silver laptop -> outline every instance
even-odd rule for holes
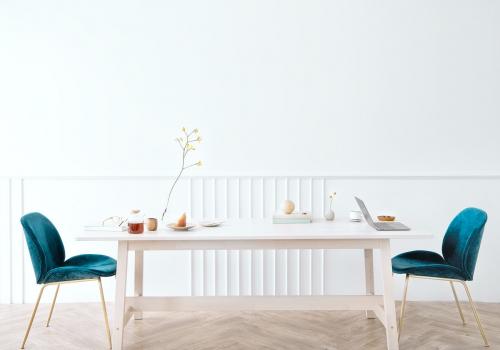
[[[363,201],[359,197],[354,197],[363,214],[368,224],[372,227],[379,231],[407,231],[411,229],[400,222],[374,222],[365,205]]]

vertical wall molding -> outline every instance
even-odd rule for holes
[[[8,184],[8,201],[9,233],[9,239],[8,243],[9,249],[9,280],[8,284],[9,288],[9,299],[10,303],[13,303],[13,267],[12,269],[13,263],[13,249],[12,245],[13,237],[13,192],[12,194],[13,188],[12,179],[9,179]]]
[[[10,273],[10,303],[25,303],[25,248],[24,235],[19,221],[24,213],[24,198],[25,194],[24,187],[24,178],[13,178],[9,180],[9,221]]]
[[[22,303],[24,304],[26,300],[26,274],[25,263],[26,259],[25,254],[25,249],[26,247],[24,234],[21,234],[21,254],[22,286]],[[24,180],[22,177],[20,180],[20,210],[21,218],[25,213],[25,193]]]

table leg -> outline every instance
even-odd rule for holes
[[[384,301],[384,309],[386,324],[386,330],[387,346],[388,350],[398,350],[399,348],[397,327],[396,324],[396,317],[395,304],[393,294],[393,282],[391,256],[390,240],[383,240],[381,248],[381,259],[383,282],[384,288],[383,286],[384,293],[383,297]]]
[[[373,249],[364,249],[365,276],[365,281],[366,295],[374,295],[374,280],[373,257]],[[366,310],[366,317],[369,319],[375,319],[376,317],[374,312],[370,310]]]
[[[143,296],[143,267],[144,251],[140,250],[135,250],[135,260],[134,283],[134,296]],[[134,313],[134,320],[142,320],[143,315],[142,311],[138,311]]]
[[[121,350],[123,346],[123,339],[124,317],[125,307],[126,285],[127,274],[128,254],[128,241],[118,241],[118,247],[117,264],[116,281],[114,315],[113,342],[112,346],[114,350]]]

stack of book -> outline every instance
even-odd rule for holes
[[[300,224],[311,223],[312,221],[312,217],[311,213],[306,212],[302,212],[300,213],[296,213],[286,214],[278,213],[273,215],[273,224]]]

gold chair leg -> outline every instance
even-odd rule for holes
[[[466,325],[465,319],[459,302],[456,291],[454,287],[453,281],[449,281],[450,285],[451,286],[455,301],[461,318],[463,325]]]
[[[40,290],[39,293],[38,297],[33,310],[31,317],[29,321],[28,327],[25,333],[25,335],[21,346],[20,349],[24,349],[25,345],[31,329],[40,301],[44,290],[46,286],[47,285],[43,285]]]
[[[46,323],[46,327],[49,327],[49,325],[52,315],[56,301],[58,294],[60,286],[60,284],[57,284],[57,286],[54,297],[53,298],[52,304],[50,309],[48,319]]]
[[[410,275],[406,274],[404,291],[403,293],[403,297],[402,301],[400,315],[399,324],[398,331],[399,329],[398,336],[398,342],[399,340],[402,332],[403,324],[403,320],[405,311],[405,307],[406,303],[407,293]]]
[[[111,333],[110,332],[108,316],[105,301],[102,285],[101,278],[98,278],[98,281],[100,293],[101,303],[103,311],[104,317],[105,325],[108,341],[109,349],[112,349]]]
[[[472,299],[470,292],[466,283],[467,282],[462,282],[463,285],[466,291],[470,305],[472,309],[478,327],[482,336],[484,343],[485,348],[486,347],[490,347],[480,320],[479,315]]]

